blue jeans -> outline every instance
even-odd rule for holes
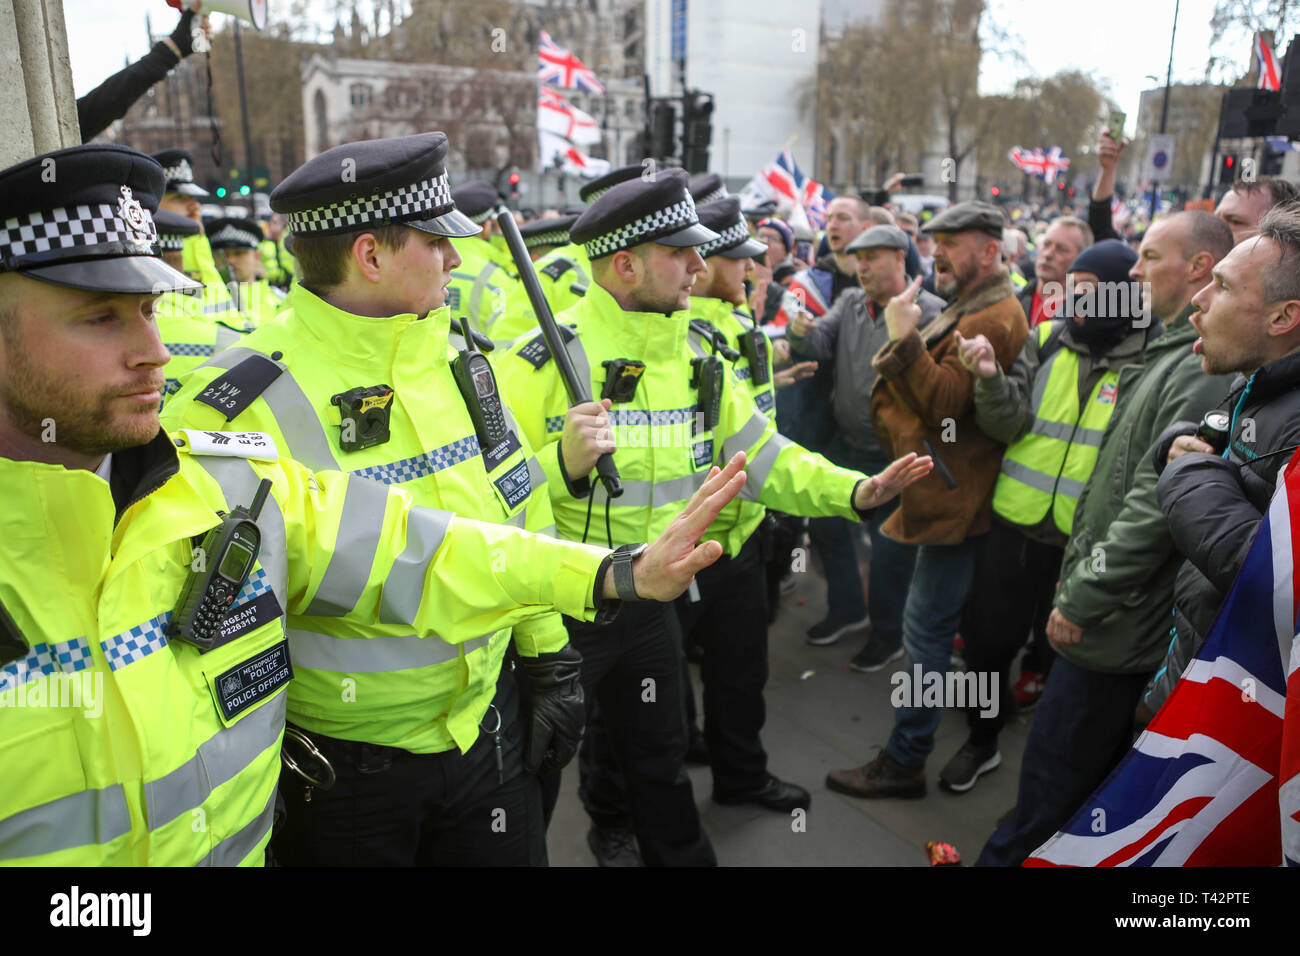
[[[923,682],[929,672],[937,672],[941,681],[949,668],[951,652],[973,576],[976,548],[979,537],[954,545],[922,545],[918,547],[915,567],[904,610],[903,644],[907,652],[906,671],[911,679],[915,664],[921,665]],[[934,747],[934,734],[942,719],[943,709],[939,707],[908,707],[899,708],[886,750],[890,757],[905,767],[920,768]]]
[[[863,603],[861,582],[853,539],[857,523],[836,517],[814,518],[809,521],[810,541],[820,556],[827,582],[828,619],[836,621],[858,621],[869,613],[871,620],[871,641],[891,651],[901,645],[904,604],[913,572],[917,547],[900,543],[885,536],[879,528],[899,506],[897,498],[875,511],[867,524],[871,543],[868,595],[869,606]],[[837,435],[829,442],[825,455],[836,465],[874,475],[885,469],[890,462],[881,453],[874,454],[853,448]]]

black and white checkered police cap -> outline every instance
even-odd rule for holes
[[[571,228],[570,241],[583,245],[592,260],[648,242],[677,247],[697,246],[718,238],[717,233],[700,224],[694,203],[688,190],[688,175],[680,169],[661,170],[650,178],[639,178],[616,185],[594,202]]]

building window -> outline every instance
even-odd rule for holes
[[[362,108],[367,106],[371,103],[372,93],[371,89],[368,84],[359,83],[351,84],[350,91],[350,103],[353,108]]]

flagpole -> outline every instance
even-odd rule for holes
[[[1180,4],[1180,0],[1175,0],[1175,10],[1171,38],[1170,51],[1167,69],[1166,84],[1164,91],[1161,115],[1160,130],[1161,136],[1166,133],[1167,120],[1172,79],[1172,69],[1174,53],[1174,43]],[[1157,186],[1153,183],[1150,218],[1154,220],[1158,207],[1158,201],[1159,191]]]

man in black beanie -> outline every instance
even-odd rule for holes
[[[1147,342],[1163,329],[1143,313],[1139,287],[1127,277],[1138,256],[1124,242],[1112,238],[1089,247],[1074,260],[1067,277],[1062,316],[1034,328],[1008,373],[1002,374],[986,342],[962,340],[961,362],[975,377],[976,424],[985,434],[1008,445],[993,496],[994,525],[983,541],[962,625],[966,662],[971,672],[996,674],[998,698],[967,708],[969,739],[940,773],[941,787],[958,794],[970,790],[980,775],[999,766],[998,734],[1016,703],[1007,686],[1011,667],[1031,630],[1044,642],[1056,584],[1079,496],[1095,464],[1101,439],[1114,408],[1121,366],[1141,362]]]

